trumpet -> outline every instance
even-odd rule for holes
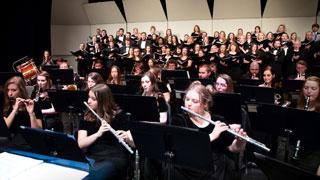
[[[126,144],[124,140],[118,137],[115,130],[110,126],[112,125],[110,125],[109,129],[112,134],[118,139],[119,143],[123,145],[130,153],[131,154],[133,154],[134,153],[132,149],[131,149],[129,145]],[[105,120],[99,116],[85,101],[84,104],[102,123]]]
[[[271,150],[262,143],[247,136],[243,136],[236,132],[231,129],[229,129],[226,131],[246,141],[251,144],[256,146],[264,150],[269,152]],[[181,105],[181,109],[185,111],[202,119],[203,120],[208,122],[214,125],[217,123],[204,117],[182,106]]]

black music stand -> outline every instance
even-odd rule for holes
[[[154,122],[159,122],[159,114],[158,110],[157,101],[155,97],[143,96],[138,95],[118,94],[113,94],[115,101],[123,111],[127,113],[131,113],[131,117],[129,118],[135,121],[139,121],[144,120]]]
[[[244,102],[255,103],[265,103],[274,104],[274,96],[277,92],[278,94],[278,90],[271,88],[262,87],[247,85],[240,85],[235,87],[235,92],[240,93],[242,97]]]
[[[173,89],[178,90],[185,91],[193,81],[199,81],[205,86],[211,84],[212,86],[214,81],[212,79],[208,79],[192,78],[188,79],[182,78],[176,78],[174,79],[169,79],[168,81],[170,85]]]
[[[286,108],[286,120],[287,128],[292,130],[292,134],[294,139],[297,140],[301,140],[302,146],[307,144],[308,145],[314,147],[320,147],[320,141],[316,140],[320,138],[320,132],[318,128],[319,126],[320,128],[320,113],[316,112],[307,111],[293,108]]]
[[[78,144],[74,137],[74,136],[57,132],[52,131],[26,127],[21,125],[20,132],[23,136],[28,144],[31,146],[31,150],[35,153],[66,159],[74,161],[87,163],[91,165],[91,160],[87,159],[85,155],[81,149],[80,149]]]
[[[108,79],[109,73],[109,69],[91,69],[90,68],[89,73],[91,72],[95,72],[99,74],[100,74],[104,81],[106,81]]]
[[[149,158],[160,160],[166,162],[168,166],[167,173],[168,180],[174,179],[174,166],[186,167],[187,168],[196,169],[200,171],[212,171],[213,165],[211,146],[209,138],[207,134],[191,129],[173,126],[168,126],[161,124],[157,123],[145,122],[138,122],[130,121],[130,129],[135,143],[140,154],[145,156]]]
[[[282,180],[286,179],[295,180],[302,180],[306,179],[311,180],[319,180],[320,178],[315,175],[309,173],[297,167],[272,158],[266,156],[255,152],[254,154],[255,156],[255,161],[257,164],[262,170],[268,178],[270,180]]]
[[[128,90],[126,85],[109,84],[108,84],[107,85],[110,89],[113,94],[125,94],[130,90]]]
[[[250,85],[257,86],[263,83],[263,81],[262,80],[248,79],[238,79],[237,82],[237,84],[242,85]]]
[[[50,77],[54,85],[55,84],[57,88],[58,90],[60,86],[61,85],[74,84],[74,76],[73,69],[48,69],[48,71],[47,71],[50,75]]]
[[[59,65],[53,64],[51,65],[42,65],[41,68],[42,71],[50,71],[52,69],[59,69]]]
[[[213,95],[213,105],[211,111],[212,112],[215,114],[223,116],[228,124],[243,124],[242,121],[242,115],[241,106],[242,104],[241,99],[241,95],[237,93],[217,93]],[[232,113],[229,111],[232,110]]]
[[[78,124],[79,123],[75,122],[75,119],[71,119],[71,114],[75,113],[76,114],[83,114],[83,113],[86,108],[83,102],[87,101],[88,97],[88,93],[86,91],[82,91],[62,90],[57,90],[55,91],[49,91],[48,94],[56,111],[59,112],[64,112],[69,113],[69,120],[74,123],[73,124],[73,132],[75,132],[78,128]]]
[[[141,89],[141,80],[142,76],[140,75],[126,75],[125,77],[127,93],[130,94],[138,94],[138,93]]]
[[[300,92],[302,88],[305,81],[301,80],[282,80],[282,88],[284,92]]]
[[[190,78],[189,73],[188,71],[182,70],[162,70],[161,73],[161,79],[164,83],[165,82],[170,79],[175,79],[177,78],[186,79]]]
[[[22,74],[23,73],[17,72],[0,72],[0,86],[4,86],[7,80],[8,80],[12,77],[17,76],[21,77],[23,80],[24,78]]]

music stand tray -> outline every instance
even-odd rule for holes
[[[155,97],[145,96],[136,95],[120,94],[114,94],[113,96],[115,100],[115,101],[123,111],[131,114],[130,119],[134,121],[140,121],[144,120],[154,122],[159,122],[159,115],[157,101]]]
[[[58,112],[77,113],[83,113],[83,112],[86,108],[83,102],[88,100],[88,93],[85,91],[62,90],[57,90],[55,91],[51,90],[47,92],[49,93],[48,94],[56,111]]]
[[[164,161],[167,163],[170,168],[168,168],[168,178],[172,178],[173,168],[175,166],[185,167],[202,171],[212,171],[213,164],[211,147],[209,136],[206,134],[192,129],[180,127],[172,126],[168,126],[158,123],[146,122],[142,122],[130,121],[130,130],[133,136],[134,141],[140,154],[146,156],[146,157]]]
[[[242,124],[242,113],[241,106],[242,104],[241,99],[241,95],[237,93],[217,93],[213,95],[213,101],[214,103],[212,107],[212,111],[214,114],[223,116],[228,124]],[[232,110],[232,113],[230,113],[230,110]]]
[[[186,79],[190,78],[189,73],[188,71],[182,70],[162,70],[161,75],[161,79],[164,83],[165,82],[170,79],[175,79],[177,78]]]
[[[261,154],[254,152],[255,160],[257,164],[267,176],[269,180],[319,180],[320,178],[315,175],[309,173],[297,167],[283,162]]]
[[[73,69],[48,69],[47,71],[50,75],[51,81],[52,79],[53,84],[58,85],[74,84],[74,76]]]
[[[76,141],[72,135],[65,134],[48,130],[37,129],[21,126],[20,131],[26,141],[31,147],[34,152],[39,154],[57,157],[69,160],[80,162],[91,164],[93,160],[87,158],[83,152],[79,147]]]

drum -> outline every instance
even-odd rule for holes
[[[17,68],[19,72],[21,72],[25,80],[26,81],[30,81],[35,78],[37,77],[37,73],[39,72],[37,67],[33,61],[31,60],[28,61],[18,66],[18,68]]]

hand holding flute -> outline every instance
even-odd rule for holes
[[[97,133],[97,134],[100,138],[104,132],[109,131],[118,139],[119,143],[120,143],[131,153],[129,154],[133,154],[133,150],[128,146],[122,138],[118,137],[117,132],[102,118],[85,102],[84,103],[89,110],[101,121],[101,125]]]
[[[220,122],[215,122],[210,119],[208,119],[186,108],[182,106],[181,105],[181,109],[197,117],[214,125],[220,127],[218,126],[222,126],[221,129],[219,128],[221,132],[220,133],[226,129],[228,130],[226,131],[234,135],[239,139],[245,140],[247,142],[261,148],[266,151],[270,151],[270,149],[266,147],[263,143],[257,141],[247,136],[246,134],[240,132],[242,131],[240,130],[237,132],[236,128],[232,127],[230,128],[223,123],[224,124],[220,124]],[[213,137],[210,137],[210,141],[211,139]]]

